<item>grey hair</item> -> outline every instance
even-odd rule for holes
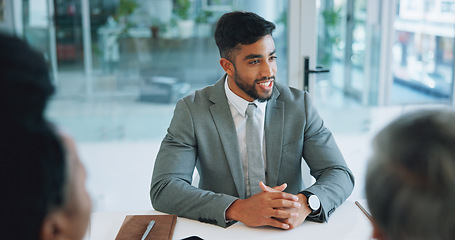
[[[368,165],[366,181],[366,193],[369,207],[377,225],[382,233],[389,239],[455,239],[455,112],[446,110],[425,110],[407,114],[397,119],[380,131],[373,141],[373,154]]]

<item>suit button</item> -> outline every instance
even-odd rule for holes
[[[335,208],[333,208],[328,212],[328,216],[329,216],[334,212]]]

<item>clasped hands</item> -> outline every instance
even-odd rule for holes
[[[259,226],[270,226],[283,229],[293,229],[301,224],[311,212],[306,203],[306,197],[302,194],[293,195],[289,193],[283,192],[287,186],[286,183],[272,188],[261,182],[260,185],[262,192],[256,194],[246,199],[236,199],[226,211],[226,220],[236,220],[241,222],[248,226],[254,227]]]

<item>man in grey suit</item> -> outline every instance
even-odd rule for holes
[[[153,206],[157,210],[226,227],[238,220],[249,226],[271,226],[284,229],[291,229],[297,227],[306,219],[321,222],[327,221],[332,212],[350,195],[354,185],[354,178],[347,166],[332,136],[315,109],[311,104],[308,93],[278,83],[274,80],[277,69],[275,47],[272,35],[276,25],[251,12],[231,12],[222,16],[218,22],[215,33],[215,39],[221,55],[220,64],[227,73],[217,83],[197,91],[178,101],[173,117],[156,159],[152,180],[150,194]],[[244,112],[252,102],[257,106],[256,117],[260,129],[259,142],[252,144],[246,139],[249,114]],[[301,167],[302,159],[306,161],[316,182],[308,188],[303,184]],[[250,161],[249,153],[259,150],[263,164],[259,167]],[[192,177],[195,166],[200,174],[199,187],[192,186]],[[264,176],[263,180],[252,175],[250,170],[256,170]]]

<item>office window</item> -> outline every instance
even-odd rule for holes
[[[448,13],[450,7],[455,1],[423,1],[397,0],[389,4],[396,4],[396,14],[386,13],[380,17],[376,10],[382,5],[375,1],[353,0],[341,0],[333,1],[327,0],[321,2],[318,39],[318,65],[331,69],[331,73],[318,77],[321,99],[329,99],[335,95],[329,92],[335,89],[364,105],[375,105],[381,102],[388,104],[433,103],[452,103],[453,95],[455,16],[454,12]],[[389,14],[394,20],[389,26],[384,19]],[[383,35],[392,40],[391,46],[385,45],[386,40]],[[391,86],[389,90],[380,91],[383,85]],[[380,60],[384,55],[387,60],[381,63]],[[392,74],[385,74],[390,67]],[[386,64],[391,66],[382,66]]]
[[[453,1],[444,1],[442,2],[441,3],[441,12],[444,13],[455,13],[455,2]]]
[[[438,1],[441,7],[441,11],[437,11],[433,8],[423,9],[417,18],[409,13],[408,9],[403,7],[402,3],[407,1],[399,1],[399,12],[396,17],[394,25],[395,37],[392,51],[393,55],[392,64],[394,87],[392,90],[392,103],[399,103],[424,102],[449,102],[452,100],[454,67],[455,14],[443,14],[446,10],[453,11],[446,7],[451,5],[454,1]]]

